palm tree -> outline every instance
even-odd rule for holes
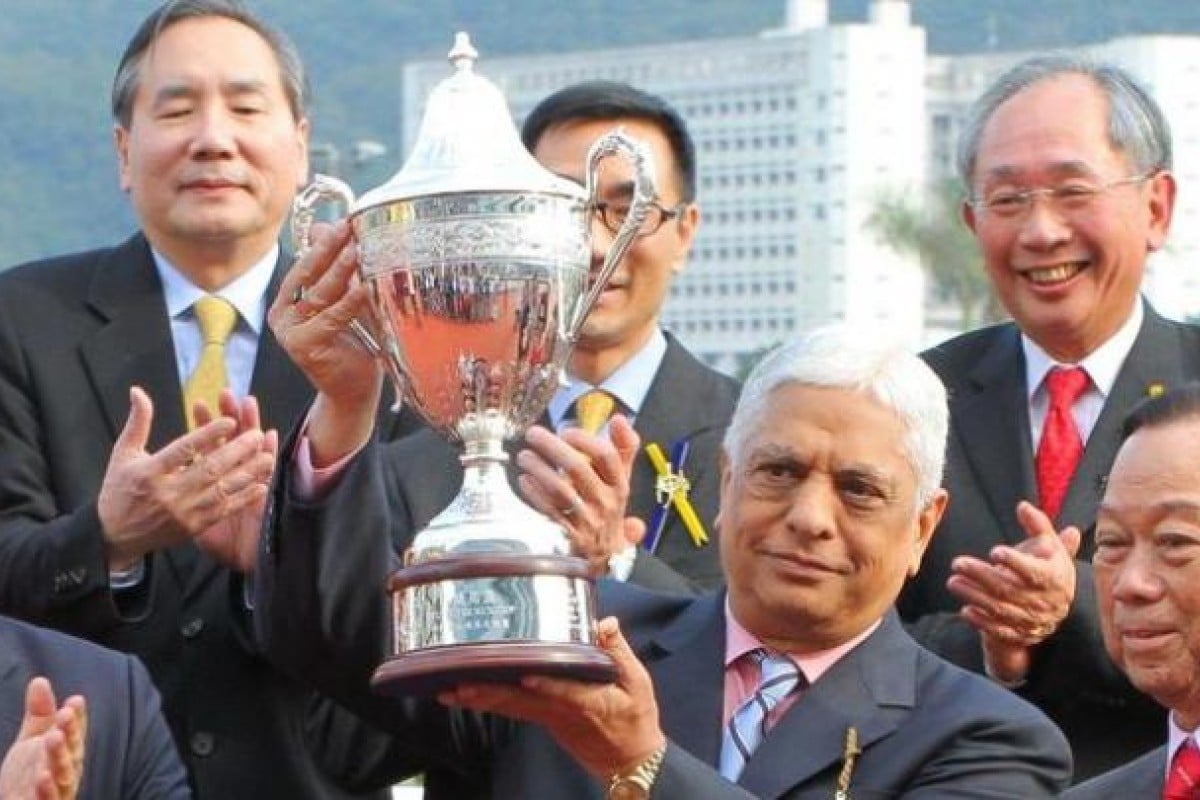
[[[959,309],[961,330],[969,330],[979,323],[1000,320],[1004,315],[994,299],[975,240],[960,218],[961,192],[957,181],[946,179],[933,184],[924,203],[914,202],[911,194],[892,192],[881,195],[866,223],[867,229],[875,233],[881,242],[898,253],[916,255],[940,295],[951,298]]]

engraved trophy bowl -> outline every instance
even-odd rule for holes
[[[562,372],[581,325],[634,238],[656,196],[650,150],[618,130],[604,135],[590,149],[583,188],[544,169],[522,146],[500,89],[473,71],[477,54],[461,32],[449,56],[454,72],[431,91],[414,149],[403,167],[391,180],[357,198],[343,182],[319,174],[296,198],[292,234],[300,252],[306,247],[317,203],[333,200],[346,204],[379,341],[372,342],[400,396],[415,407],[435,430],[461,446],[464,480],[458,495],[415,537],[389,582],[392,604],[392,653],[374,674],[373,686],[382,693],[423,694],[468,681],[514,681],[529,673],[562,675],[584,680],[614,680],[615,664],[595,645],[595,602],[586,560],[572,554],[565,529],[518,499],[507,480],[505,445],[538,419],[563,381]],[[592,269],[591,224],[599,167],[610,154],[627,157],[634,169],[634,195],[628,215],[598,271]]]

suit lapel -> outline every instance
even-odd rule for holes
[[[720,750],[724,684],[724,655],[725,641],[724,593],[700,597],[675,623],[657,635],[650,646],[651,653],[643,657],[652,676],[663,729],[674,742],[707,763],[717,765]]]
[[[124,425],[128,414],[130,386],[139,385],[148,393],[155,406],[149,447],[155,450],[178,436],[184,429],[181,389],[162,290],[147,244],[139,234],[104,257],[93,274],[87,302],[102,320],[101,325],[81,347],[81,355],[114,440]]]
[[[702,429],[727,424],[727,415],[718,415],[698,392],[694,361],[674,338],[667,335],[667,346],[662,362],[652,382],[635,422],[635,428],[641,439],[642,447],[656,441],[668,454],[673,443],[680,439],[689,438]],[[648,520],[657,506],[655,490],[657,473],[643,451],[635,460],[629,504],[630,514]],[[701,469],[717,469],[717,464],[696,465],[690,457],[684,471],[689,473]]]
[[[94,272],[86,301],[101,319],[100,327],[81,345],[80,354],[114,441],[125,424],[129,410],[129,389],[136,385],[145,390],[153,403],[154,412],[148,448],[154,452],[182,434],[186,429],[178,370],[162,287],[146,239],[140,233],[103,257]],[[182,582],[191,571],[196,557],[196,547],[189,542],[164,551],[175,581]]]
[[[1144,320],[1138,335],[1117,376],[1116,380],[1090,435],[1082,458],[1068,489],[1058,521],[1060,525],[1074,524],[1085,532],[1094,526],[1096,510],[1104,490],[1104,483],[1118,449],[1121,425],[1128,411],[1148,394],[1150,386],[1155,384],[1169,390],[1188,380],[1184,370],[1185,357],[1169,324],[1146,305]]]
[[[294,364],[275,338],[273,333],[265,322],[259,342],[250,390],[259,402],[265,425],[285,432],[291,429],[312,398],[313,391],[305,376]],[[288,269],[282,253],[267,290],[267,302],[268,308],[278,291],[279,285]]]
[[[860,748],[864,749],[896,729],[915,704],[917,649],[903,632],[894,614],[889,614],[874,633],[836,663],[811,686],[772,729],[747,763],[737,783],[758,798],[779,798],[794,787],[833,767],[840,767],[844,755],[846,734],[851,726],[856,730]]]
[[[1016,519],[1015,507],[1021,499],[1036,500],[1036,484],[1034,476],[1024,359],[1016,326],[1007,326],[1000,329],[992,345],[969,376],[961,396],[954,399],[953,425],[962,445],[963,457],[977,477],[975,482],[986,496],[1008,539],[1015,542],[1022,531]]]

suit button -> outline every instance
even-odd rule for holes
[[[190,742],[190,748],[192,753],[199,757],[206,757],[212,754],[215,744],[214,738],[212,734],[204,732],[199,732],[192,735]]]
[[[183,636],[188,639],[192,639],[198,636],[202,631],[205,624],[203,619],[196,617],[188,620],[181,626],[180,630]]]

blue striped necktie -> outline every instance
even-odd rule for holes
[[[719,768],[720,773],[730,781],[736,782],[749,758],[766,736],[768,714],[785,697],[799,688],[804,688],[807,684],[795,663],[785,655],[769,653],[761,648],[747,654],[759,663],[761,674],[760,682],[753,695],[746,699],[735,711],[724,730]]]

